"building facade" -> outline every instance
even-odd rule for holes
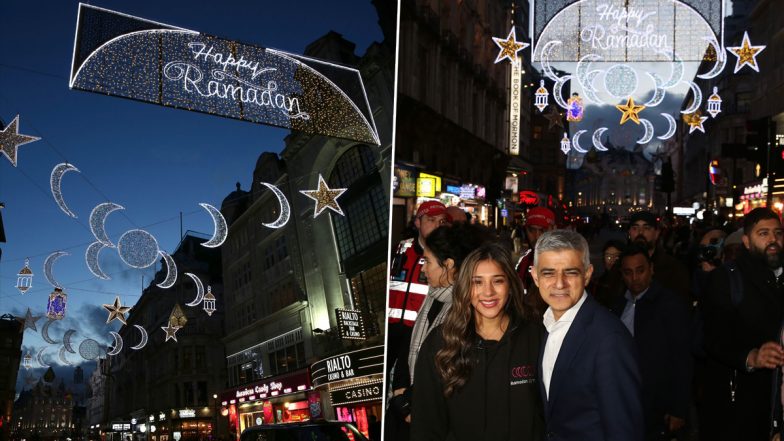
[[[221,209],[229,224],[229,238],[222,248],[226,309],[233,320],[227,322],[225,342],[228,385],[219,395],[221,413],[234,436],[252,425],[285,423],[321,417],[353,421],[366,434],[370,415],[381,419],[381,393],[361,403],[334,403],[329,396],[333,382],[314,380],[312,366],[328,357],[381,345],[383,341],[387,252],[388,208],[391,167],[391,131],[394,52],[387,43],[373,43],[361,58],[355,55],[355,45],[333,31],[309,45],[304,54],[359,69],[382,144],[378,146],[296,132],[286,137],[282,154],[262,153],[255,167],[252,187],[247,193],[239,188],[224,199]],[[343,215],[327,210],[315,217],[313,201],[298,192],[318,188],[320,177],[332,188],[347,189],[337,200]],[[381,365],[340,380],[381,383]],[[345,338],[346,317],[357,320],[358,340]]]
[[[23,337],[23,323],[11,315],[2,315],[0,319],[0,414],[2,424],[0,428],[0,441],[8,441],[12,427],[12,416],[16,390],[15,391],[17,377],[22,355],[21,348]]]
[[[67,390],[63,381],[57,382],[53,374],[51,382],[40,380],[29,390],[22,391],[14,406],[13,416],[14,420],[12,427],[14,439],[24,439],[37,438],[43,441],[69,438],[73,439],[77,431],[73,419],[73,401],[71,391]]]
[[[104,367],[104,402],[108,404],[101,429],[107,440],[118,441],[130,434],[136,439],[151,441],[188,440],[203,440],[215,435],[217,418],[216,394],[224,387],[226,379],[223,342],[225,313],[224,308],[220,250],[201,246],[208,239],[196,233],[187,232],[172,255],[178,274],[176,283],[170,288],[158,287],[166,280],[167,268],[163,268],[143,291],[140,298],[127,317],[127,324],[120,328],[119,333],[125,343],[119,354],[108,357]],[[216,309],[210,316],[204,308],[204,302],[196,303],[200,294],[207,291],[216,297]],[[160,328],[170,326],[176,311],[180,311],[184,317],[174,317],[180,327],[175,334],[176,338],[165,342],[166,332]],[[135,325],[143,327],[148,333],[147,343],[142,346],[144,336]],[[136,350],[130,346],[141,346]]]

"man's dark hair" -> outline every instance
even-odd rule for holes
[[[646,248],[636,243],[632,243],[623,248],[619,260],[622,265],[623,259],[637,255],[643,255],[648,263],[652,265],[653,261]]]
[[[446,225],[436,228],[425,240],[425,245],[435,256],[438,260],[440,266],[448,258],[454,259],[455,269],[459,269],[466,256],[484,243],[495,241],[496,236],[494,231],[481,225],[462,223],[458,223],[453,225]]]
[[[765,207],[759,207],[750,211],[744,218],[743,225],[744,235],[749,235],[753,229],[756,224],[763,220],[772,219],[781,221],[779,217],[773,210]]]

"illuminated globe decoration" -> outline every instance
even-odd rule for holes
[[[78,349],[80,356],[84,359],[89,361],[94,360],[98,358],[105,352],[100,344],[96,341],[92,339],[84,339],[80,344]]]
[[[121,236],[117,245],[119,256],[126,264],[134,268],[146,268],[154,264],[157,260],[159,253],[159,249],[157,241],[151,234],[146,231],[138,229],[128,231]]]
[[[47,306],[47,317],[53,320],[61,320],[64,316],[66,312],[67,294],[60,287],[56,287],[52,293],[50,294]]]

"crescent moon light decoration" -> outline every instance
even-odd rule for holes
[[[50,186],[52,194],[58,207],[67,215],[73,218],[77,218],[77,215],[70,210],[65,203],[61,189],[62,178],[64,174],[70,171],[74,171],[79,172],[79,170],[74,166],[67,163],[62,163],[55,166],[51,172],[50,181]]]
[[[605,126],[600,128],[596,129],[592,136],[592,140],[594,148],[599,151],[608,151],[609,149],[602,144],[601,138],[604,132],[608,130]]]
[[[197,291],[197,295],[195,299],[191,302],[185,305],[193,307],[200,304],[204,297],[204,288],[202,283],[200,279],[195,275],[191,273],[183,273],[190,277],[194,282],[196,286]]]
[[[651,141],[654,135],[654,128],[652,124],[649,120],[640,117],[640,123],[644,126],[645,130],[643,137],[638,140],[636,144],[646,144]]]
[[[669,124],[668,131],[663,135],[656,137],[661,140],[666,140],[672,137],[676,133],[677,127],[677,123],[675,119],[672,115],[665,113],[660,113],[664,118],[668,120]]]
[[[71,366],[73,366],[73,364],[66,359],[65,355],[66,349],[65,347],[61,347],[59,353],[59,357],[60,361],[66,365]]]
[[[219,210],[210,204],[204,203],[198,204],[207,210],[212,218],[214,223],[214,232],[212,238],[208,241],[201,244],[202,246],[210,248],[219,247],[226,239],[228,232],[226,220]]]
[[[167,268],[167,275],[165,279],[161,283],[156,285],[157,286],[164,289],[167,289],[173,286],[176,281],[177,277],[177,267],[172,257],[167,253],[163,251],[159,251],[159,253],[163,258]]]
[[[681,58],[675,53],[671,51],[667,52],[672,55],[670,56],[675,59],[673,66],[672,72],[670,78],[660,87],[667,89],[671,88],[680,83],[683,78],[684,74],[684,64]]]
[[[283,227],[289,220],[290,216],[290,207],[286,196],[274,185],[264,182],[259,182],[272,191],[278,199],[281,211],[277,219],[271,223],[261,223],[266,227],[275,229]]]
[[[42,368],[46,368],[51,367],[43,361],[43,353],[47,348],[48,347],[44,347],[38,351],[36,358],[38,363]]]
[[[76,329],[70,329],[65,332],[65,333],[63,337],[63,347],[69,352],[75,354],[76,352],[73,348],[70,340],[72,336],[72,335],[76,333]]]
[[[660,85],[664,82],[659,75],[655,73],[647,72],[647,73],[653,80],[655,85],[654,94],[650,100],[643,104],[647,107],[654,107],[660,104],[663,100],[666,94],[666,90]]]
[[[124,207],[110,202],[98,204],[92,211],[89,220],[91,230],[97,241],[101,242],[108,247],[114,248],[115,246],[109,239],[105,231],[105,223],[106,219],[110,213],[116,210],[124,209]]]
[[[581,148],[579,143],[579,139],[581,135],[587,132],[587,130],[579,130],[573,135],[572,140],[572,148],[576,151],[580,153],[588,153],[588,150],[585,150]]]
[[[99,254],[101,250],[107,247],[103,242],[97,241],[89,245],[85,253],[85,261],[87,266],[91,273],[100,279],[106,280],[110,280],[111,278],[101,270],[98,260]]]
[[[700,107],[702,103],[702,96],[703,98],[702,92],[698,85],[692,81],[685,81],[690,87],[692,91],[694,96],[694,100],[691,106],[685,110],[681,110],[681,113],[686,114],[690,114],[696,112]]]
[[[552,49],[557,45],[563,44],[558,40],[553,40],[548,42],[544,45],[540,54],[542,71],[545,75],[545,76],[553,81],[557,81],[558,79],[557,75],[553,71],[549,61],[549,54]]]
[[[71,255],[67,252],[61,251],[51,253],[45,260],[44,263],[44,275],[48,282],[55,288],[62,287],[53,277],[52,272],[53,266],[56,260],[65,255]]]
[[[146,330],[142,326],[138,325],[132,325],[135,327],[140,331],[141,339],[141,340],[137,345],[133,346],[131,346],[131,349],[135,350],[139,350],[141,349],[147,344],[148,340],[148,334]]]
[[[116,332],[114,331],[110,331],[110,333],[114,339],[114,348],[110,351],[107,352],[107,355],[111,355],[112,356],[116,355],[122,350],[123,346],[123,340],[121,336]]]
[[[596,95],[596,89],[593,85],[593,81],[598,74],[602,71],[598,70],[589,71],[591,63],[602,59],[598,54],[589,54],[581,58],[576,67],[576,73],[577,79],[583,90],[584,95],[591,101],[601,104],[604,102]]]
[[[570,75],[565,75],[565,76],[557,79],[553,88],[553,96],[555,101],[558,105],[564,109],[568,109],[569,108],[568,104],[564,101],[562,93],[562,89],[565,83],[573,77]]]
[[[723,71],[725,67],[727,62],[727,58],[726,54],[719,45],[715,38],[706,38],[711,46],[714,48],[717,58],[716,62],[710,71],[700,75],[697,75],[698,78],[705,79],[711,79],[719,75]]]
[[[53,319],[49,319],[43,326],[41,331],[41,335],[44,340],[45,341],[50,344],[58,344],[59,342],[52,339],[51,338],[48,333],[49,327],[55,320]]]

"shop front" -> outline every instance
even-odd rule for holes
[[[237,438],[246,428],[261,425],[306,421],[312,418],[309,402],[309,394],[311,390],[311,385],[307,370],[303,369],[292,373],[271,377],[255,383],[226,391],[220,394],[221,408],[221,416],[228,418],[229,429]]]
[[[314,363],[311,367],[311,382],[316,391],[329,398],[327,405],[324,410],[326,418],[353,423],[367,437],[369,433],[369,425],[372,421],[371,416],[375,417],[378,422],[382,420],[384,346],[380,345],[349,352],[329,357]]]

